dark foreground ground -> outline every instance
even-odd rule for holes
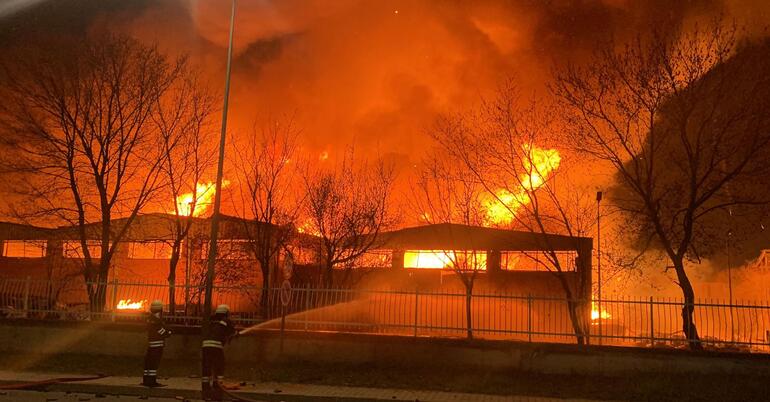
[[[642,401],[746,401],[770,399],[770,378],[721,375],[640,375],[620,377],[603,377],[579,375],[547,375],[513,371],[457,370],[441,364],[441,357],[437,355],[435,367],[403,367],[376,365],[321,365],[313,363],[289,362],[267,366],[256,364],[228,366],[227,377],[233,380],[255,382],[267,381],[350,386],[431,390],[508,395]],[[8,355],[0,356],[0,366],[8,370],[17,370],[92,374],[97,373],[120,376],[129,376],[141,373],[142,359],[121,359],[106,357],[71,355],[43,356],[35,355]],[[188,377],[198,375],[198,361],[164,361],[159,371],[161,376]]]
[[[60,392],[17,391],[0,391],[0,402],[86,402],[90,401],[99,402],[123,402],[127,400],[135,400],[138,398],[131,398],[123,396],[101,395],[98,396],[89,394],[70,393]],[[147,402],[171,402],[176,400],[172,398],[151,398],[141,399]]]

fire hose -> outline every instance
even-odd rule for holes
[[[107,377],[107,375],[99,374],[98,375],[87,377],[65,377],[55,378],[37,381],[31,381],[13,384],[6,384],[0,385],[0,390],[18,390],[31,389],[43,386],[51,385],[59,383],[63,383],[94,380]]]
[[[230,398],[234,401],[243,402],[258,402],[258,401],[246,398],[233,393],[223,388],[221,390],[223,394]]]

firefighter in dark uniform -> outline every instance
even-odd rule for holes
[[[217,307],[214,314],[210,319],[209,326],[204,335],[202,345],[202,396],[204,400],[213,400],[217,401],[222,400],[222,387],[221,382],[223,379],[225,366],[224,347],[232,338],[239,335],[233,324],[229,319],[229,306],[223,304]]]
[[[157,383],[157,372],[165,344],[165,339],[171,335],[171,332],[163,320],[162,315],[163,305],[161,301],[157,300],[151,303],[150,312],[147,320],[148,338],[148,346],[145,357],[144,364],[143,385],[149,387],[157,387],[164,385]]]

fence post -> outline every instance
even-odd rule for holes
[[[31,281],[31,277],[27,276],[26,278],[23,297],[23,303],[24,317],[26,318],[28,317],[29,307],[29,298]]]
[[[56,304],[53,300],[53,280],[49,277],[46,284],[45,297],[46,301],[44,307],[46,311],[46,316],[53,313],[56,309]]]
[[[114,278],[113,281],[112,302],[111,300],[111,319],[114,323],[116,317],[117,303],[117,298],[118,282],[117,278]]]
[[[528,294],[527,299],[527,325],[528,341],[532,343],[532,298],[531,294]]]
[[[655,338],[654,333],[654,307],[653,298],[654,297],[650,296],[649,301],[649,311],[650,331],[650,335],[651,347],[654,347]]]
[[[414,318],[414,331],[413,336],[416,337],[418,329],[417,330],[418,322],[418,308],[419,294],[419,290],[415,288],[415,296],[414,313],[415,317]]]

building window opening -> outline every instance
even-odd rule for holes
[[[486,252],[480,251],[452,250],[409,250],[404,253],[404,268],[441,269],[476,270],[486,270]]]
[[[46,256],[47,241],[29,240],[3,240],[2,255],[4,257],[21,258],[41,258]]]

